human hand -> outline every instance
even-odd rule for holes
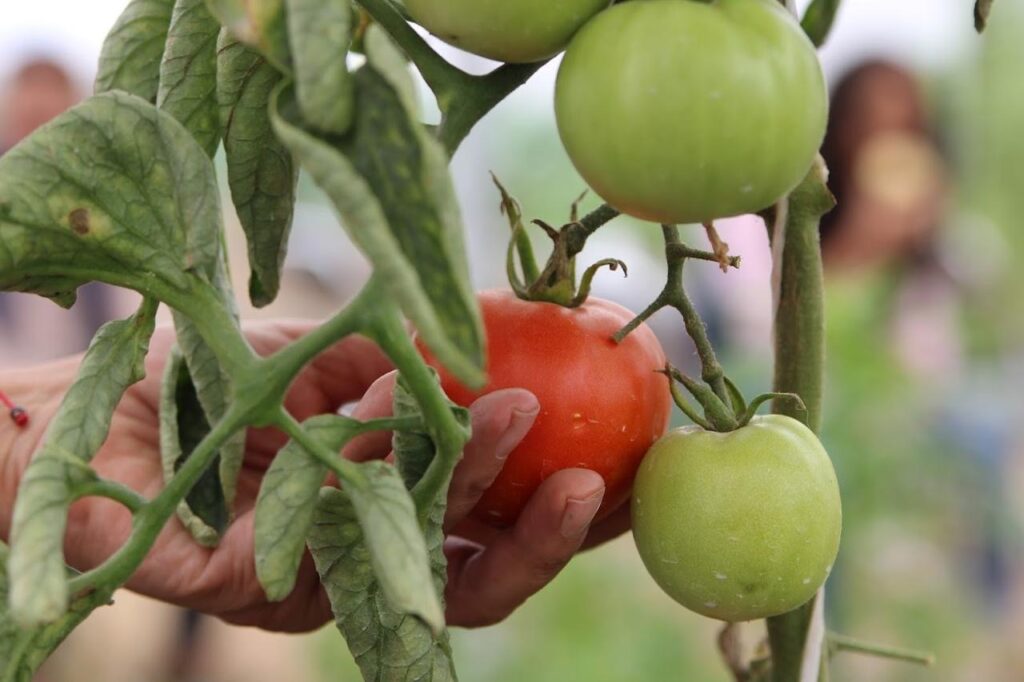
[[[576,469],[556,473],[541,486],[514,527],[500,532],[475,523],[467,514],[501,468],[505,458],[529,430],[540,407],[531,393],[511,388],[486,395],[471,406],[473,436],[452,481],[445,524],[445,552],[449,559],[448,618],[451,625],[478,626],[499,622],[554,577],[581,546],[595,544],[628,528],[628,509],[624,508],[590,528],[604,492],[603,480],[593,472]],[[331,618],[330,608],[309,555],[303,560],[295,590],[284,602],[268,603],[256,577],[253,550],[253,509],[262,476],[287,437],[273,429],[251,429],[248,435],[245,462],[240,476],[235,520],[215,549],[200,547],[175,518],[162,532],[149,555],[128,583],[129,588],[152,597],[221,617],[229,622],[287,631],[315,629]],[[363,420],[390,414],[394,377],[388,359],[368,340],[354,336],[330,348],[300,374],[290,391],[284,405],[299,421],[337,410],[343,405],[360,400],[352,415]],[[170,329],[157,330],[146,362],[147,378],[129,389],[115,413],[109,437],[92,463],[100,475],[122,483],[152,499],[163,486],[158,423],[160,380],[174,337]],[[31,429],[19,434],[0,430],[0,452],[7,453],[0,469],[0,537],[8,537],[15,486],[72,380],[80,358],[5,374],[3,383],[14,388],[34,416]],[[68,564],[85,571],[100,564],[124,543],[131,531],[131,517],[122,507],[103,498],[87,498],[72,505],[64,548]],[[246,329],[250,342],[258,354],[268,355],[315,328],[313,324],[289,321],[258,324]],[[369,433],[348,445],[342,455],[355,460],[382,458],[390,453],[390,433]]]

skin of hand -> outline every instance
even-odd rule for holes
[[[449,578],[446,614],[451,625],[472,627],[496,624],[553,579],[578,550],[611,539],[629,528],[629,510],[626,506],[590,527],[605,490],[598,474],[580,468],[557,472],[544,482],[513,527],[499,532],[474,522],[467,514],[499,472],[505,458],[529,430],[540,408],[534,395],[522,389],[508,389],[484,396],[471,406],[473,435],[452,480],[445,523]],[[255,575],[253,544],[253,508],[263,474],[287,438],[273,429],[250,429],[239,485],[236,517],[217,548],[201,548],[175,518],[170,521],[126,587],[144,595],[220,617],[228,622],[296,633],[315,629],[331,619],[330,608],[308,553],[303,560],[295,590],[284,602],[268,603]],[[361,337],[349,337],[321,355],[296,378],[284,406],[300,421],[358,401],[352,416],[365,419],[390,415],[394,374],[391,364],[375,345]],[[145,379],[128,390],[114,415],[109,437],[92,462],[99,475],[121,482],[150,499],[164,486],[159,453],[158,412],[160,380],[174,336],[169,328],[159,328],[152,340]],[[73,382],[81,356],[0,374],[0,385],[31,413],[30,426],[19,430],[4,415],[0,422],[0,539],[8,540],[17,485],[63,396]],[[99,565],[128,539],[132,516],[117,504],[103,498],[86,498],[71,506],[65,544],[66,561],[82,571]],[[265,357],[314,329],[314,322],[276,321],[247,326],[246,333],[255,351]],[[368,433],[348,444],[341,455],[358,462],[390,455],[390,433]]]

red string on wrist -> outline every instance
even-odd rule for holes
[[[12,420],[17,426],[22,428],[28,425],[29,421],[29,416],[26,410],[17,405],[0,389],[0,403],[9,410],[9,415]]]

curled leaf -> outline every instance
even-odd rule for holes
[[[275,457],[262,482],[255,510],[255,551],[257,575],[270,601],[281,601],[293,591],[300,562],[305,549],[305,539],[313,522],[314,509],[327,472],[326,465],[310,455],[294,441],[290,441]],[[360,423],[342,416],[324,415],[307,420],[303,425],[313,438],[320,440],[332,451],[337,451],[359,431]]]
[[[332,606],[337,626],[342,633],[361,670],[364,680],[373,681],[397,679],[442,682],[456,679],[447,634],[436,639],[430,627],[422,620],[405,614],[388,598],[368,555],[373,555],[353,503],[343,491],[325,487],[321,492],[314,523],[309,536],[309,546]],[[430,587],[420,584],[418,588],[433,592]]]
[[[275,131],[329,196],[351,237],[368,258],[426,344],[449,370],[469,386],[483,383],[484,333],[469,278],[458,210],[443,150],[417,121],[410,107],[411,82],[406,67],[386,37],[372,27],[367,33],[368,64],[353,75],[358,103],[354,125],[345,136],[325,138],[310,133],[296,103],[293,88],[281,84],[273,98],[272,115]]]
[[[114,412],[125,391],[144,377],[144,360],[154,328],[156,304],[147,300],[137,314],[125,320],[108,323],[98,332],[83,361],[77,378],[68,391],[48,428],[43,445],[31,461],[21,482],[12,520],[10,570],[10,605],[14,617],[24,628],[55,621],[67,612],[69,599],[63,548],[68,509],[81,485],[95,479],[95,473],[87,465],[107,437]]]
[[[354,113],[353,87],[346,62],[346,55],[352,39],[353,23],[353,8],[350,0],[286,0],[291,47],[293,54],[297,100],[304,119],[315,128],[325,133],[344,134],[352,122]]]
[[[214,16],[239,40],[258,49],[276,68],[284,73],[289,73],[291,69],[291,58],[288,40],[287,15],[285,8],[285,0],[206,0],[207,7]]]
[[[249,294],[254,306],[261,307],[276,299],[280,284],[280,276],[293,219],[298,168],[290,152],[274,135],[269,117],[268,105],[271,92],[281,78],[280,73],[255,50],[236,40],[224,30],[218,43],[218,97],[231,196],[247,240],[251,273]]]
[[[94,90],[98,93],[114,90],[123,90],[155,104],[160,78],[160,67],[175,0],[131,0],[107,35],[101,51]]]
[[[220,121],[216,90],[216,47],[220,26],[207,9],[203,0],[176,0],[160,70],[160,78],[157,102],[159,108],[171,114],[187,128],[210,157],[215,153],[221,137]]]
[[[175,347],[169,356],[163,379],[160,404],[160,446],[165,480],[170,480],[210,430],[210,424],[201,405],[182,353]],[[216,545],[229,520],[229,511],[222,493],[217,465],[219,455],[178,507],[178,516],[182,523],[199,543],[208,546]]]

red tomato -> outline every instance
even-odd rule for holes
[[[580,308],[571,309],[550,303],[522,301],[509,290],[491,290],[478,294],[488,338],[488,385],[476,393],[459,384],[420,346],[430,364],[439,370],[443,387],[452,400],[466,407],[481,395],[503,388],[522,387],[536,394],[541,410],[531,430],[509,457],[498,477],[473,510],[474,517],[498,527],[511,525],[543,480],[559,470],[578,467],[594,470],[604,478],[607,487],[599,516],[617,508],[628,498],[635,474],[647,450],[666,432],[671,404],[666,378],[656,371],[665,367],[665,354],[651,329],[643,324],[618,345],[610,337],[635,317],[629,310],[609,301],[591,298]]]

